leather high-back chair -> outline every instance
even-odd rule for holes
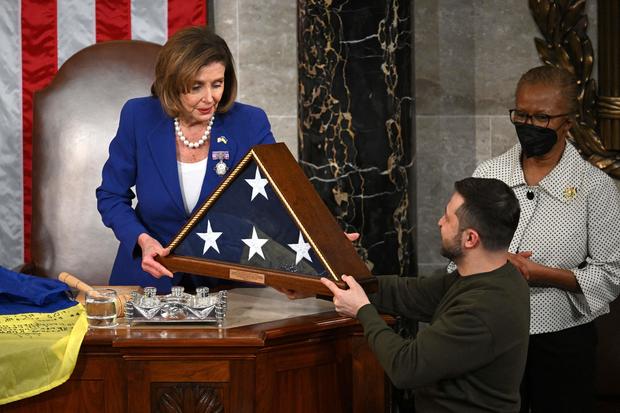
[[[102,167],[108,156],[108,146],[116,132],[123,103],[129,98],[149,95],[154,75],[155,60],[161,46],[141,41],[114,41],[97,44],[81,50],[64,63],[49,86],[35,95],[33,141],[33,207],[31,252],[35,273],[55,278],[62,271],[70,272],[93,285],[106,285],[110,274],[118,244],[111,230],[104,227],[96,207],[95,189],[100,185]]]

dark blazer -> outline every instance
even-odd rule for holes
[[[120,244],[110,278],[110,285],[127,285],[156,286],[159,292],[168,292],[171,286],[179,282],[181,274],[175,274],[174,280],[167,277],[156,279],[141,269],[141,252],[136,240],[141,233],[146,232],[166,246],[190,217],[184,207],[178,173],[173,119],[164,112],[158,99],[153,96],[128,100],[122,109],[117,133],[109,146],[109,157],[103,168],[101,186],[96,190],[97,206],[104,224],[112,229]],[[228,151],[229,159],[225,161],[230,171],[255,144],[275,143],[266,114],[261,109],[235,102],[231,109],[223,114],[216,113],[211,132],[208,166],[196,209],[202,204],[223,178],[215,173],[212,151]],[[133,209],[131,200],[137,196],[138,202]],[[132,188],[135,184],[135,195]]]

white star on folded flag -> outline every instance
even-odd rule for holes
[[[191,225],[186,224],[187,233],[173,251],[174,255],[195,258],[199,261],[215,260],[234,265],[243,265],[281,272],[288,272],[317,277],[328,275],[330,271],[319,258],[320,253],[300,222],[294,219],[293,208],[284,202],[275,192],[276,181],[269,171],[270,164],[266,163],[262,169],[257,159],[250,158],[242,168],[234,169],[227,187],[220,193],[209,200],[213,202],[204,214],[193,218],[198,220]],[[248,185],[254,187],[254,201],[250,200],[251,191]],[[268,199],[257,196],[264,191]],[[276,166],[281,165],[274,160]]]
[[[298,243],[294,244],[288,244],[288,246],[296,252],[296,259],[295,264],[298,264],[305,257],[308,261],[312,261],[312,260],[308,252],[311,248],[309,244],[305,242],[301,232],[299,234]]]
[[[209,219],[208,222],[207,233],[197,233],[197,235],[205,241],[203,251],[203,255],[212,247],[215,251],[220,252],[216,241],[222,234],[222,232],[213,232],[211,226]]]
[[[266,198],[264,199],[268,199],[267,192],[266,194],[265,187],[269,181],[261,177],[258,165],[256,168],[255,177],[252,179],[244,179],[252,188],[252,192],[251,199],[252,201],[259,193]]]
[[[248,259],[249,260],[256,254],[260,255],[264,260],[265,258],[262,250],[262,246],[269,240],[267,239],[261,239],[257,237],[256,230],[253,225],[252,238],[248,239],[241,239],[248,247],[250,247]]]

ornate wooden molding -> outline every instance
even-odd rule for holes
[[[152,404],[154,412],[159,413],[224,413],[224,408],[220,395],[220,390],[204,383],[158,383],[157,388],[152,390],[156,400]]]
[[[596,82],[591,76],[594,59],[594,53],[591,42],[586,32],[588,21],[585,9],[586,0],[529,0],[530,11],[544,39],[535,38],[536,49],[543,63],[568,70],[576,76],[578,85],[580,110],[575,127],[571,128],[570,136],[585,159],[615,178],[620,178],[620,153],[611,144],[613,139],[602,139],[598,132],[599,128],[599,117],[620,117],[618,97],[598,97]]]
[[[599,129],[605,147],[620,152],[620,24],[620,2],[616,0],[598,0],[597,5],[598,47],[599,58],[598,71],[598,81],[599,85],[598,96],[598,105]]]

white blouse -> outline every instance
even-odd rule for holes
[[[186,211],[189,215],[197,204],[206,172],[208,158],[203,159],[205,160],[193,163],[184,163],[177,160],[178,172],[183,200]]]
[[[500,179],[510,186],[518,198],[521,208],[520,220],[510,246],[510,252],[532,251],[532,260],[546,266],[571,270],[574,274],[583,293],[575,293],[552,287],[530,287],[531,320],[530,325],[530,334],[558,331],[589,322],[609,311],[609,303],[620,294],[620,194],[612,178],[583,159],[568,141],[560,163],[536,186],[530,187],[526,184],[520,160],[521,148],[519,143],[505,153],[482,164],[474,172],[473,176]]]

